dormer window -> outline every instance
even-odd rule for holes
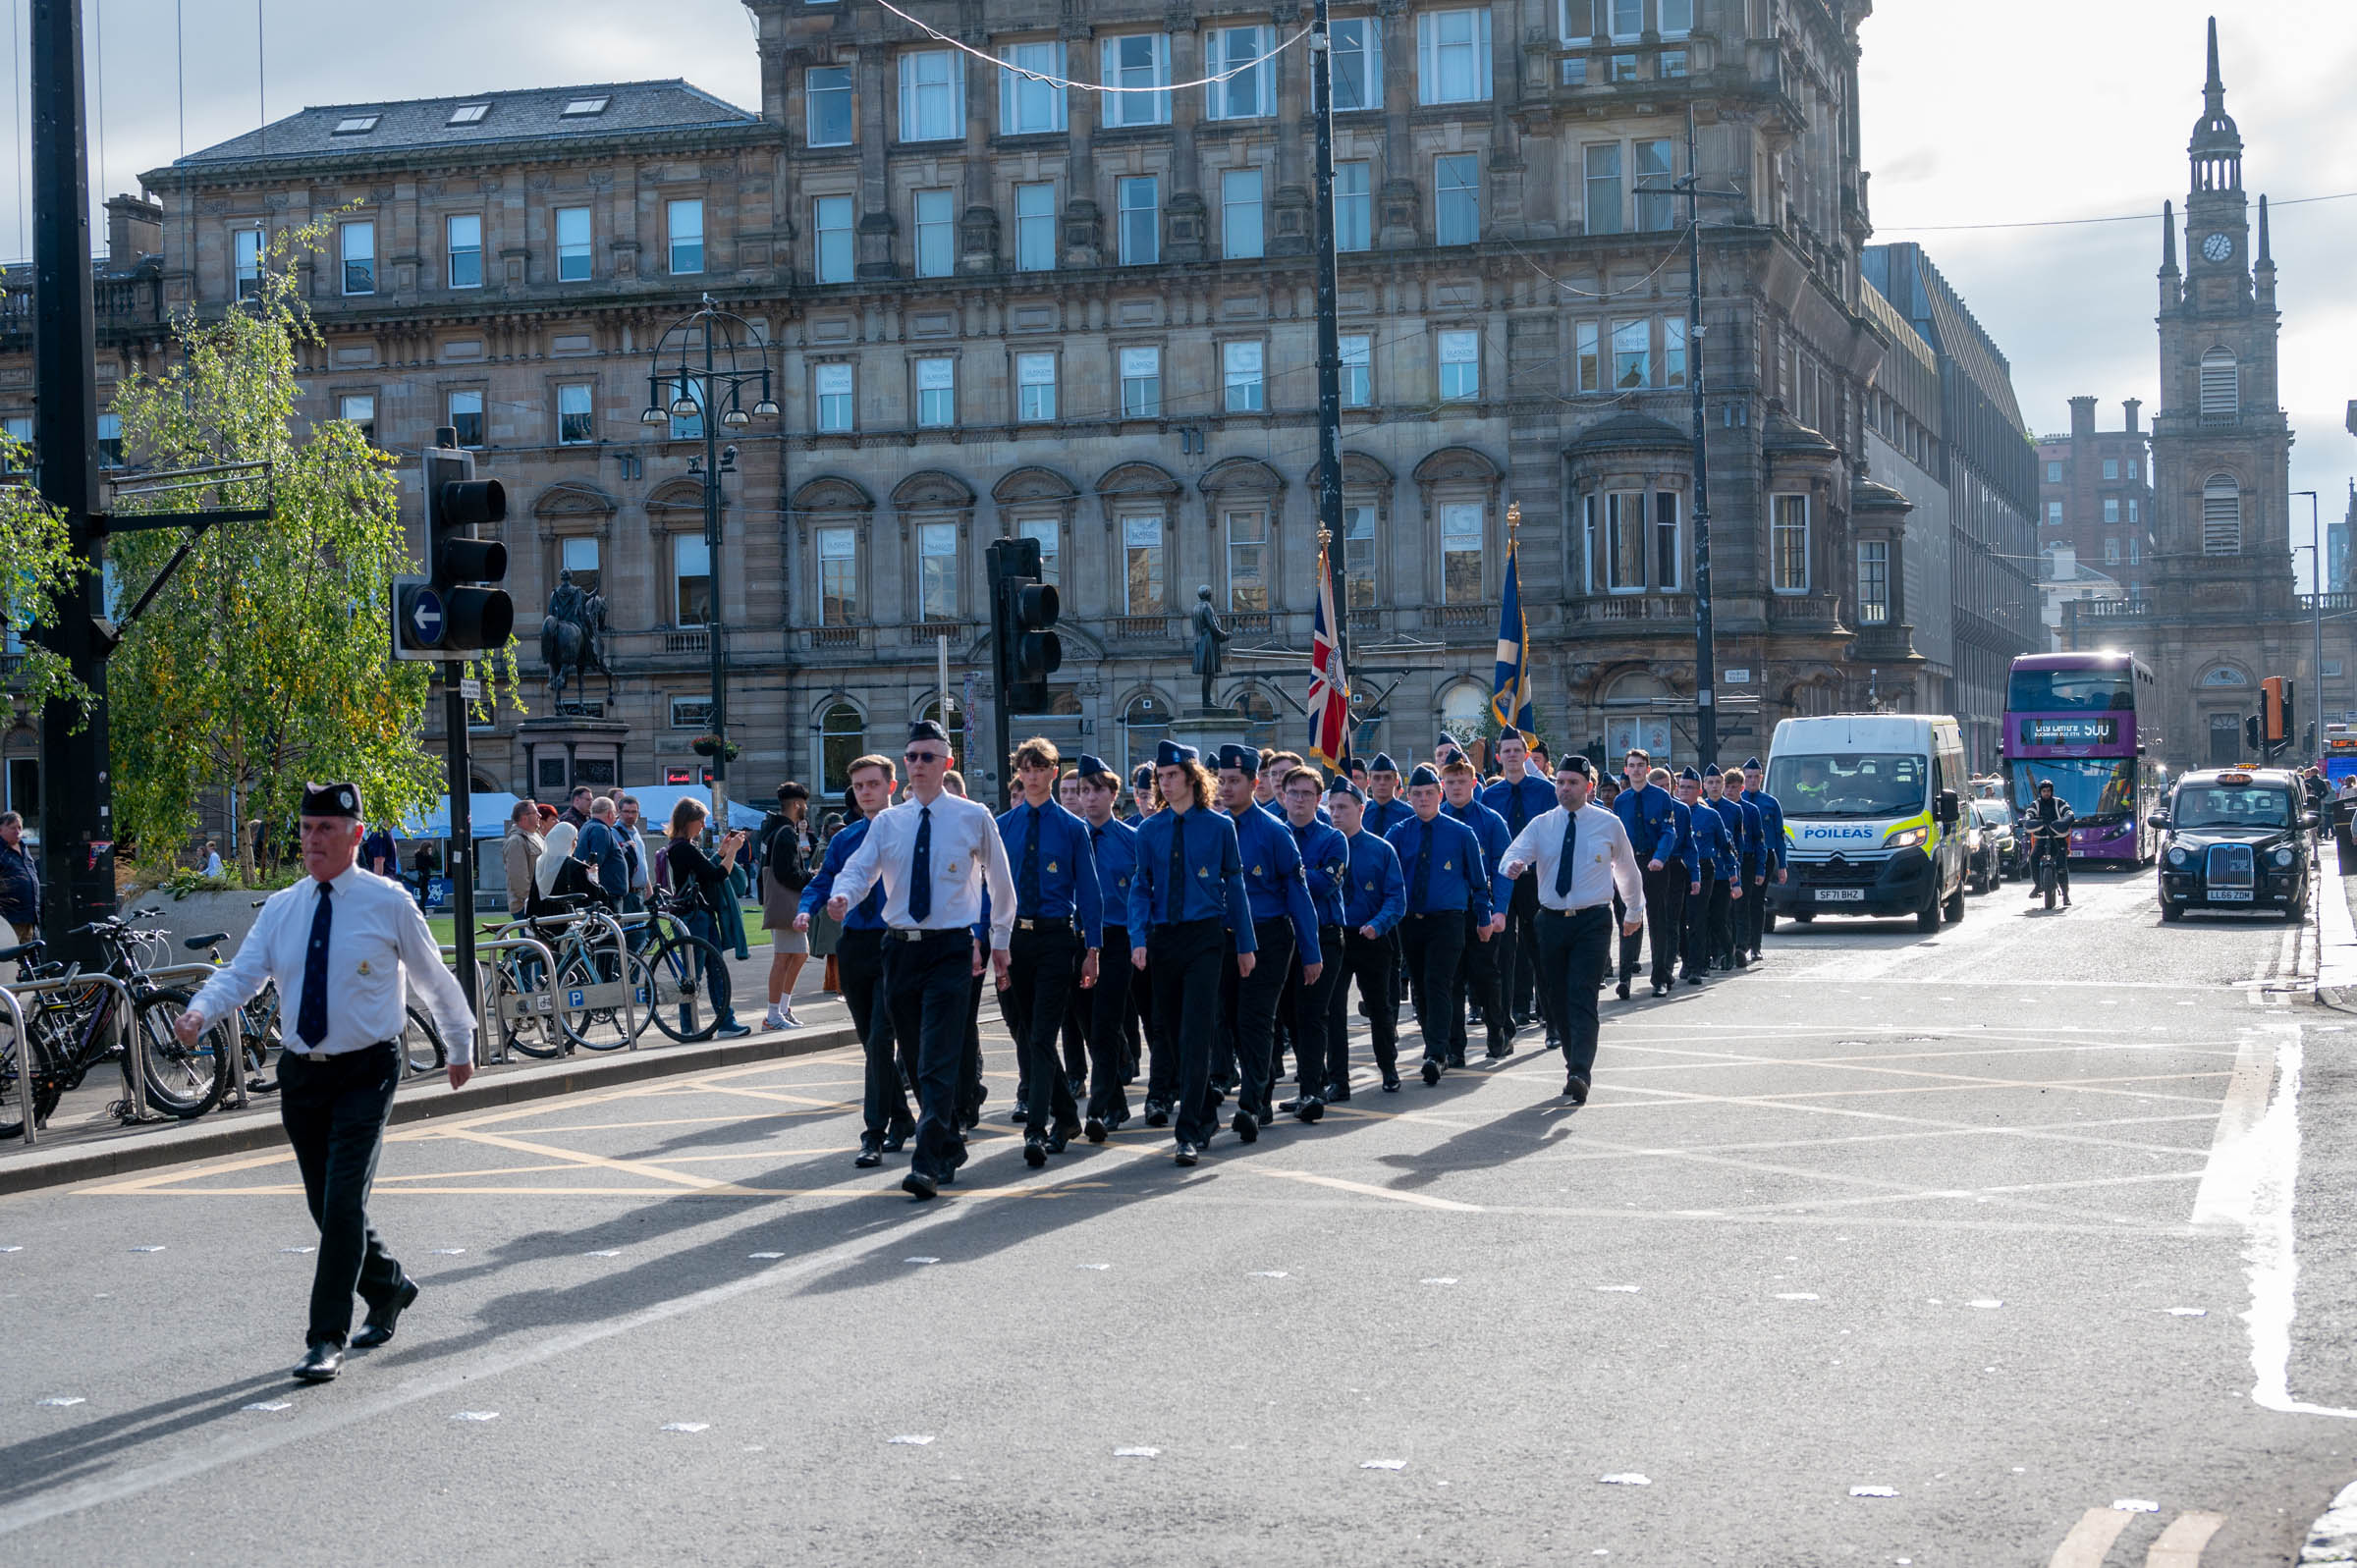
[[[475,125],[483,122],[492,106],[488,103],[471,103],[455,106],[445,124],[450,126]]]
[[[376,128],[381,117],[377,113],[346,117],[339,121],[331,135],[353,135],[368,134]]]
[[[565,118],[584,118],[603,114],[610,102],[610,96],[600,96],[580,98],[568,101],[561,114]]]

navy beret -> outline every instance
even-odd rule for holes
[[[1443,752],[1439,760],[1441,766],[1447,766],[1459,762],[1468,761],[1463,751],[1454,746],[1451,746]]]
[[[1407,781],[1409,787],[1424,785],[1437,785],[1440,781],[1436,770],[1429,764],[1418,763]]]
[[[1075,764],[1075,774],[1084,779],[1112,778],[1118,783],[1119,777],[1102,759],[1092,754],[1082,753]]]
[[[357,785],[348,782],[321,784],[306,783],[299,815],[306,817],[358,820],[362,817],[361,796]]]
[[[1386,752],[1378,752],[1370,764],[1370,772],[1388,772],[1396,774],[1398,770],[1395,761]]]
[[[1180,767],[1197,762],[1200,758],[1196,748],[1164,738],[1157,746],[1155,767]]]
[[[1355,784],[1345,777],[1338,777],[1331,784],[1326,791],[1329,796],[1346,796],[1356,801],[1363,803],[1366,798],[1365,792]]]
[[[1679,783],[1690,782],[1700,784],[1701,776],[1693,766],[1689,765],[1680,771],[1676,777]]]
[[[1742,772],[1764,772],[1762,761],[1755,755],[1742,764]]]
[[[1234,743],[1221,745],[1216,754],[1215,767],[1220,770],[1235,770],[1248,775],[1257,775],[1261,765],[1258,749]]]

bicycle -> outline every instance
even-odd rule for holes
[[[2047,910],[2054,909],[2061,870],[2058,861],[2067,851],[2068,830],[2058,826],[2043,826],[2032,823],[2028,831],[2035,877],[2033,896],[2042,896]]]

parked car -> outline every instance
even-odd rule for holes
[[[2158,881],[2162,920],[2175,922],[2189,909],[2272,909],[2295,921],[2304,915],[2310,893],[2311,837],[2322,820],[2310,809],[2299,778],[2279,768],[2190,771],[2179,779],[2151,825],[2165,833]]]
[[[1967,876],[1975,892],[1988,892],[2000,886],[2007,875],[2017,875],[2017,849],[2009,807],[2000,800],[1974,799],[1965,803],[1970,816],[1967,826]]]

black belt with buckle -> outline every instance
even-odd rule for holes
[[[971,933],[965,928],[889,928],[882,934],[889,939],[911,943],[935,937],[964,937],[970,939]]]
[[[1610,903],[1596,903],[1574,909],[1564,910],[1542,905],[1538,912],[1543,916],[1554,916],[1560,918],[1571,918],[1584,914],[1601,910],[1609,910]]]
[[[1070,917],[1044,917],[1028,918],[1018,917],[1014,923],[1016,929],[1026,931],[1049,932],[1069,932],[1073,928]]]

